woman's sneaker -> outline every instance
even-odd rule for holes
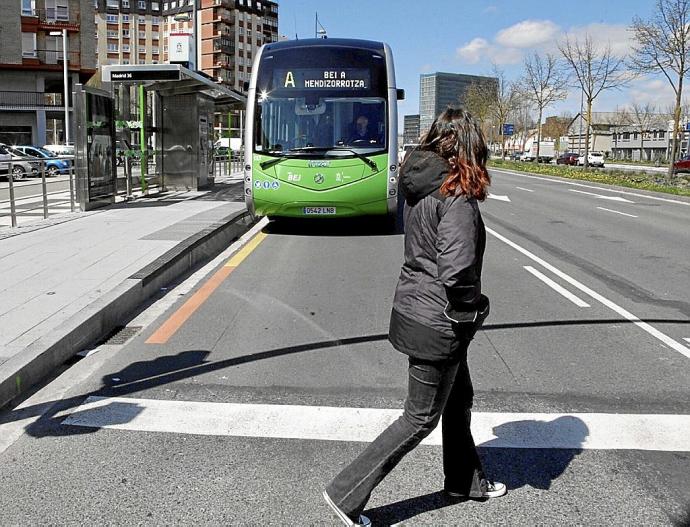
[[[486,499],[500,497],[507,493],[507,488],[505,484],[498,482],[494,482],[483,478],[480,482],[480,494],[476,495],[461,493],[448,488],[444,489],[445,494],[451,498],[460,499]]]
[[[353,520],[333,502],[327,492],[328,491],[324,491],[323,496],[328,505],[331,507],[338,517],[343,523],[349,527],[371,527],[371,522],[369,518],[363,515],[359,515],[357,523]]]

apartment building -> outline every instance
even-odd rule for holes
[[[65,141],[64,110],[63,94],[64,90],[63,59],[66,54],[68,71],[68,94],[72,93],[74,84],[87,82],[96,70],[94,13],[93,0],[3,0],[2,16],[0,20],[0,142],[15,144],[42,144]],[[62,46],[62,30],[67,30],[67,47],[65,55]],[[70,117],[72,131],[74,120]],[[71,117],[71,99],[69,111]]]
[[[171,33],[194,33],[193,29],[196,24],[196,59],[197,69],[219,82],[223,82],[238,91],[243,91],[244,82],[249,80],[253,59],[261,45],[265,43],[278,41],[278,2],[266,0],[195,0],[164,0],[163,5],[163,60],[168,61],[168,38]]]
[[[96,10],[95,16],[98,66],[113,64],[155,64],[163,62],[162,8],[162,2],[157,0],[91,0]]]

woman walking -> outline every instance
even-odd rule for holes
[[[369,519],[361,515],[372,491],[403,457],[433,431],[442,416],[444,491],[451,498],[487,499],[504,495],[507,487],[486,478],[470,429],[470,420],[473,392],[467,361],[467,348],[489,312],[488,298],[481,294],[481,273],[486,234],[477,202],[485,200],[490,180],[486,167],[488,151],[479,125],[466,111],[449,108],[436,119],[418,149],[409,154],[401,171],[401,186],[406,200],[404,213],[405,233],[404,261],[396,290],[390,323],[389,338],[395,348],[408,356],[408,392],[403,415],[378,436],[366,449],[327,486],[323,497],[344,523],[351,526],[370,525]]]

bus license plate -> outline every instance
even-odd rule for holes
[[[306,215],[336,215],[336,207],[304,207],[302,212]]]

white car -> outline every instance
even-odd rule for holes
[[[589,152],[587,157],[588,161],[588,166],[604,167],[604,156],[602,152]],[[585,156],[583,155],[578,158],[577,162],[578,166],[584,166],[584,160]]]
[[[43,148],[53,153],[57,156],[73,156],[75,152],[75,146],[70,144],[65,145],[57,144],[50,144],[48,145],[44,145]]]

